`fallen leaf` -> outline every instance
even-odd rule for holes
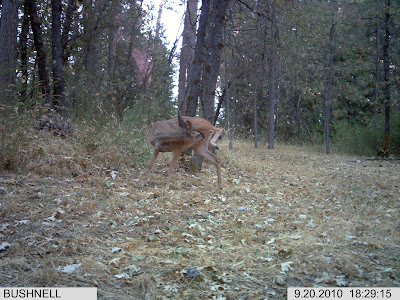
[[[122,278],[128,279],[132,278],[126,273],[119,273],[121,274],[117,274],[114,276],[120,279],[124,279]]]
[[[282,263],[281,266],[281,271],[283,272],[287,272],[293,270],[294,270],[293,267],[290,266],[294,263],[292,262],[284,262],[286,263]]]
[[[11,246],[11,244],[7,242],[4,242],[0,244],[0,251],[2,251],[6,249],[6,248],[10,248]]]
[[[82,265],[80,264],[70,264],[72,265],[67,265],[63,267],[58,267],[58,270],[61,272],[69,274],[72,273]]]
[[[189,267],[189,268],[183,270],[182,273],[183,274],[188,276],[192,278],[196,278],[196,277],[200,276],[200,272],[194,268]]]
[[[277,285],[281,285],[281,286],[285,285],[286,282],[285,282],[284,278],[280,275],[276,275],[274,278],[273,282],[277,284]]]

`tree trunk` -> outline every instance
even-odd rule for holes
[[[332,91],[333,69],[333,59],[335,48],[335,41],[334,37],[335,33],[335,18],[334,16],[335,12],[335,8],[331,6],[332,12],[331,26],[330,33],[330,41],[329,64],[329,71],[328,94],[328,98],[326,102],[325,113],[325,129],[324,131],[325,135],[325,140],[326,152],[329,155],[331,151],[330,146],[330,124],[332,104]]]
[[[254,74],[254,111],[253,118],[254,124],[253,122],[254,134],[254,147],[257,148],[258,148],[258,132],[257,127],[258,123],[257,118],[258,107],[257,106],[257,81],[258,79],[256,74],[258,73],[256,71]]]
[[[29,23],[29,13],[28,8],[26,2],[30,0],[24,0],[24,12],[20,36],[20,40],[19,47],[21,63],[21,68],[20,66],[22,83],[20,94],[20,101],[24,103],[27,99],[27,94],[28,78],[29,74],[28,73],[28,45]]]
[[[99,27],[99,23],[101,22],[103,14],[106,9],[107,5],[111,5],[112,1],[103,1],[95,2],[95,7],[92,7],[92,0],[82,0],[83,6],[82,12],[83,17],[80,21],[80,24],[83,28],[84,34],[82,34],[82,43],[83,61],[82,66],[77,68],[73,86],[83,79],[82,78],[85,73],[83,70],[85,70],[92,84],[87,86],[86,94],[92,95],[97,92],[98,86],[96,83],[100,82],[101,77],[97,75],[100,71],[100,67],[98,63],[98,58],[99,54],[98,47],[98,43],[100,38]],[[77,97],[77,89],[73,89],[70,98],[74,101]],[[130,54],[127,55],[127,60],[130,59]]]
[[[197,107],[197,101],[200,90],[200,80],[203,88],[200,98],[202,104],[203,118],[215,125],[214,115],[215,91],[220,66],[222,50],[224,46],[223,42],[222,31],[225,19],[226,11],[230,0],[214,0],[212,8],[210,11],[210,19],[206,30],[207,32],[207,37],[204,44],[204,38],[205,31],[200,31],[203,12],[201,14],[196,46],[195,53],[195,59],[193,67],[193,78],[192,82],[195,86],[195,96],[190,99],[188,97],[188,109],[189,107],[189,103],[196,105],[190,108],[193,108]],[[205,45],[204,64],[202,69],[200,64],[196,66],[196,67],[201,68],[195,73],[196,53],[198,45],[201,47],[198,54],[203,54],[203,44]],[[191,167],[194,169],[201,170],[202,159],[194,154],[191,161]],[[197,63],[201,63],[201,55],[199,55]],[[203,6],[210,2],[207,0],[203,1]],[[188,111],[194,115],[197,110]],[[204,13],[209,10],[206,6]]]
[[[37,12],[37,7],[36,0],[29,0],[25,2],[27,3],[28,7],[32,30],[34,39],[34,43],[37,54],[38,68],[38,73],[41,87],[42,95],[44,98],[46,104],[50,106],[52,105],[51,98],[49,78],[47,66],[47,59],[46,54],[44,49],[44,45],[42,37],[41,27]]]
[[[228,130],[229,149],[232,150],[233,148],[232,133],[231,126],[230,107],[230,83],[228,77],[227,66],[227,62],[225,65],[225,72],[226,92],[226,114]]]
[[[197,37],[194,56],[192,68],[192,71],[188,80],[189,84],[188,89],[187,106],[185,115],[190,116],[195,116],[198,104],[198,100],[200,96],[201,92],[201,87],[202,67],[204,60],[204,51],[206,32],[207,27],[209,22],[210,0],[203,0],[202,2],[201,13],[199,21],[199,25],[197,33]]]
[[[390,8],[391,4],[390,0],[385,0],[385,7],[384,28],[385,32],[383,49],[384,77],[384,114],[385,118],[384,125],[384,135],[383,156],[389,156],[390,152],[390,113],[391,107],[390,102],[391,98],[390,89],[389,75],[390,69],[389,53],[390,39],[389,22],[390,16]]]
[[[65,63],[68,59],[69,56],[69,52],[67,48],[69,39],[68,38],[68,37],[71,27],[73,19],[73,14],[78,7],[77,2],[76,0],[68,0],[68,4],[67,9],[65,14],[65,18],[63,26],[61,41],[61,45],[63,54],[63,62]]]
[[[274,149],[275,124],[275,112],[276,100],[275,96],[276,64],[276,17],[275,8],[273,4],[271,4],[272,23],[271,34],[272,35],[271,42],[271,46],[270,77],[271,77],[270,84],[270,96],[269,119],[268,142],[268,149]]]
[[[202,76],[203,90],[201,97],[203,116],[209,122],[214,123],[214,118],[215,90],[220,67],[222,50],[224,46],[222,32],[224,24],[227,8],[229,4],[229,0],[214,0],[211,12],[210,21],[208,29],[206,44],[205,59]]]
[[[5,103],[14,104],[14,96],[16,80],[17,60],[17,37],[18,15],[18,10],[19,0],[3,0],[0,29],[0,96],[0,103]]]
[[[276,65],[274,52],[275,50],[274,49],[271,53],[271,70],[270,77],[271,75],[270,92],[270,99],[269,116],[268,145],[268,149],[274,149],[275,124],[275,108],[276,104],[275,93],[275,69]]]
[[[227,87],[225,87],[224,89],[223,87],[222,93],[223,94],[219,95],[218,100],[217,107],[216,107],[213,121],[214,125],[216,123],[219,117],[221,108],[222,108],[223,103],[226,95],[226,91]]]
[[[373,129],[376,130],[377,128],[377,119],[379,100],[379,94],[380,72],[379,68],[380,60],[380,50],[381,52],[380,45],[380,25],[378,11],[379,13],[378,6],[379,0],[376,0],[376,13],[377,11],[376,20],[376,43],[375,64],[375,84],[374,98],[373,119]]]
[[[104,11],[106,8],[108,1],[104,1],[104,3],[96,3],[96,7],[92,7],[92,1],[88,0],[84,0],[84,18],[82,21],[84,28],[85,45],[84,50],[84,59],[83,64],[85,69],[89,74],[91,78],[96,78],[100,71],[99,58],[99,53],[98,46],[100,37],[99,36],[99,24]]]
[[[121,9],[119,2],[114,2],[111,7],[110,26],[108,33],[108,46],[107,69],[107,97],[108,101],[105,107],[107,111],[111,114],[113,111],[113,106],[115,109],[114,113],[118,114],[120,103],[116,103],[116,90],[115,77],[117,57],[117,35],[118,29],[121,24],[119,16]]]
[[[187,87],[187,79],[189,76],[188,74],[192,63],[194,52],[195,41],[196,23],[197,10],[198,0],[188,0],[186,9],[184,27],[182,41],[182,46],[180,58],[179,80],[178,83],[178,98],[179,108],[181,115],[185,115],[187,107],[186,99]]]
[[[65,95],[65,87],[63,71],[63,53],[61,43],[61,15],[62,5],[61,0],[51,0],[52,8],[52,39],[53,73],[53,101],[56,111],[65,116],[67,113],[66,109],[68,106]]]
[[[156,29],[155,38],[159,40],[161,28],[161,22],[162,14],[164,6],[164,0],[160,0],[159,8],[158,13],[157,21],[156,25]]]

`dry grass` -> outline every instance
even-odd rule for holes
[[[221,297],[228,299],[286,299],[286,286],[400,286],[399,163],[391,161],[369,161],[348,156],[326,155],[298,147],[278,145],[276,150],[254,149],[250,143],[236,141],[234,151],[227,150],[227,142],[222,143],[224,189],[217,192],[215,167],[206,165],[200,174],[192,175],[177,167],[169,191],[164,191],[169,154],[162,155],[152,172],[150,187],[141,188],[144,168],[120,167],[114,172],[94,163],[95,155],[118,162],[117,150],[98,146],[92,149],[57,138],[47,137],[52,141],[39,138],[31,148],[31,159],[24,174],[4,173],[0,176],[0,246],[0,281],[2,286],[98,286],[99,299],[209,299]],[[65,266],[73,267],[73,271],[66,272]]]

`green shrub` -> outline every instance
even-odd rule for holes
[[[376,156],[378,152],[383,146],[383,142],[384,130],[383,125],[384,123],[383,116],[380,116],[377,121],[378,126],[375,130],[371,123],[367,126],[358,124],[354,124],[347,121],[340,121],[335,123],[334,130],[334,135],[332,139],[333,147],[333,151],[335,151],[350,154],[366,156]],[[400,154],[400,119],[399,114],[392,114],[391,119],[391,134],[390,153],[395,156]]]

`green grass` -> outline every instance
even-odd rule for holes
[[[383,119],[379,118],[377,122],[378,125],[375,129],[371,124],[367,126],[359,124],[353,124],[346,121],[337,122],[334,129],[334,135],[332,139],[333,151],[341,153],[362,156],[377,156],[378,151],[383,147],[384,142],[383,135],[384,137]],[[391,134],[390,153],[395,156],[400,156],[400,117],[394,113],[391,119]]]

